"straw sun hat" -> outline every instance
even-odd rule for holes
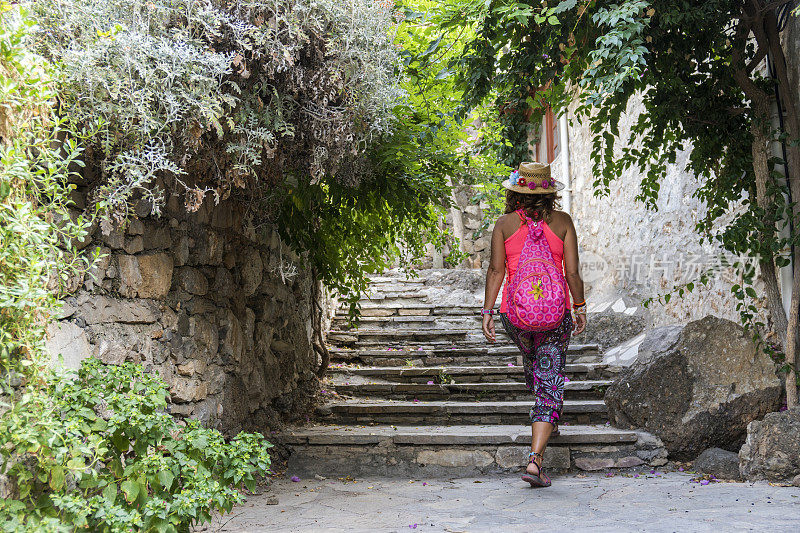
[[[525,194],[546,194],[555,192],[563,189],[564,185],[551,177],[550,166],[536,162],[521,162],[518,170],[512,171],[511,176],[502,183],[503,187],[512,191]]]

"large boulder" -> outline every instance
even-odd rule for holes
[[[750,423],[747,428],[747,438],[739,453],[739,469],[744,478],[750,480],[768,479],[774,481],[786,481],[800,475],[800,419],[800,406],[785,411],[768,413],[761,421],[756,420]]]
[[[606,390],[605,399],[612,423],[622,428],[639,427],[653,433],[662,439],[671,456],[683,460],[692,459],[708,447],[717,447],[735,452],[742,446],[748,423],[778,409],[781,386],[773,364],[768,357],[759,351],[742,327],[730,321],[710,316],[683,326],[675,326],[656,329],[648,333],[639,350],[639,358]]]

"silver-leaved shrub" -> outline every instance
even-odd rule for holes
[[[218,201],[236,189],[257,195],[289,177],[316,184],[326,175],[356,186],[369,167],[355,164],[376,136],[390,131],[393,107],[402,93],[398,86],[399,60],[391,39],[391,12],[371,0],[37,0],[32,3],[39,22],[38,49],[59,66],[62,75],[59,90],[63,114],[93,149],[89,165],[100,169],[93,196],[103,216],[105,232],[128,216],[133,195],[144,198],[158,214],[164,189],[185,194],[187,208],[197,210],[208,194]]]

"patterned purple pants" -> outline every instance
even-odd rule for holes
[[[563,410],[563,396],[565,380],[564,372],[567,349],[573,327],[572,313],[568,310],[558,327],[550,330],[535,332],[522,330],[511,324],[504,312],[500,314],[502,324],[507,333],[522,353],[525,379],[527,388],[532,391],[535,397],[534,404],[530,411],[530,423],[541,421],[556,424],[560,418]]]

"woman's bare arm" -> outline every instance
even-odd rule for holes
[[[496,224],[492,233],[490,261],[486,277],[485,295],[483,309],[492,309],[494,306],[505,276],[505,238],[501,227],[504,221],[502,216]],[[483,332],[489,342],[495,342],[496,339],[495,334],[494,321],[491,315],[486,314],[482,316],[483,328]]]
[[[585,301],[584,290],[584,284],[580,274],[580,266],[578,254],[578,247],[576,231],[572,219],[566,214],[567,232],[564,241],[564,255],[565,277],[574,303],[579,303]],[[581,314],[576,314],[576,323],[575,334],[581,333],[585,327],[586,323],[586,316]]]

